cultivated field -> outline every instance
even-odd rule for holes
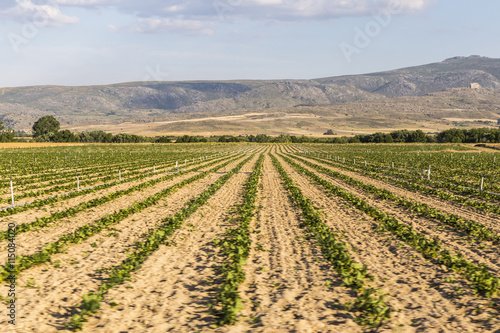
[[[79,330],[86,332],[499,332],[500,324],[500,154],[456,145],[353,145],[159,144],[155,145],[110,145],[0,148],[0,258],[1,332],[53,332]]]

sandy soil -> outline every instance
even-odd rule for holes
[[[369,331],[358,326],[343,305],[354,300],[354,293],[341,285],[338,275],[323,258],[315,243],[300,226],[302,219],[300,210],[292,203],[270,158],[266,155],[257,201],[257,212],[251,227],[252,249],[245,269],[246,281],[239,287],[244,307],[236,326],[214,328],[215,319],[208,306],[213,302],[220,283],[219,270],[222,259],[212,241],[234,226],[231,222],[232,207],[242,199],[243,185],[259,156],[255,156],[239,173],[234,175],[209,201],[189,218],[170,240],[149,257],[139,270],[133,273],[131,281],[111,289],[101,309],[83,325],[85,332],[270,332],[334,332],[345,333]],[[366,265],[374,278],[370,285],[388,294],[387,301],[394,310],[391,321],[379,328],[378,332],[499,332],[499,312],[490,306],[500,298],[484,298],[472,293],[468,282],[459,276],[423,258],[415,251],[388,233],[376,232],[377,223],[339,198],[327,195],[321,187],[311,183],[308,178],[296,172],[280,158],[285,169],[307,197],[312,200],[326,223],[350,245],[350,254],[357,261]],[[7,326],[6,307],[0,307],[0,331],[21,333],[36,332],[49,333],[63,331],[72,314],[71,309],[80,302],[82,294],[97,290],[106,274],[102,270],[120,263],[145,231],[160,225],[161,220],[178,212],[184,203],[194,198],[224,174],[216,173],[176,191],[153,207],[132,215],[111,228],[79,244],[71,244],[65,253],[54,255],[52,264],[36,266],[20,274],[17,288],[17,327]],[[462,253],[471,260],[488,264],[493,271],[500,275],[500,250],[490,244],[484,249],[466,236],[443,227],[436,221],[410,215],[404,210],[334,178],[317,173],[323,178],[355,194],[421,232],[441,240],[445,248]],[[32,253],[43,245],[76,228],[142,199],[192,175],[182,176],[84,212],[36,232],[27,232],[17,238],[18,253]],[[351,176],[416,200],[491,223],[491,216],[482,216],[471,210],[446,203],[350,172],[338,170]],[[33,210],[2,219],[16,219],[17,223],[30,222],[37,216],[64,209],[101,195],[133,186],[129,183],[45,207],[47,211]],[[246,157],[242,157],[225,168],[226,172]],[[276,150],[275,146],[260,146],[261,150]],[[1,285],[0,295],[6,295],[7,285]],[[297,148],[287,147],[288,152]],[[3,249],[0,256],[7,256]]]
[[[194,176],[194,173],[190,173],[165,181],[143,190],[134,192],[88,210],[81,211],[71,218],[67,218],[56,222],[40,230],[34,230],[20,234],[16,237],[17,247],[17,253],[20,255],[30,255],[40,251],[42,247],[51,242],[55,241],[63,235],[70,233],[82,226],[89,223],[89,220],[96,221],[108,214],[130,206],[132,203],[141,201],[148,197],[160,192],[164,189]],[[0,257],[6,256],[6,249],[0,252]],[[7,244],[7,240],[0,242],[0,246]],[[160,202],[160,205],[164,201],[170,198],[166,198]],[[209,168],[204,168],[199,171],[204,171]]]
[[[343,174],[367,184],[372,185],[378,188],[387,190],[406,199],[410,199],[422,203],[429,205],[429,207],[439,209],[444,213],[455,214],[464,218],[476,221],[500,233],[500,217],[494,214],[483,213],[479,212],[472,207],[467,206],[444,200],[436,196],[429,194],[423,194],[410,191],[402,187],[385,182],[380,180],[374,179],[356,172],[353,172],[321,163],[301,156],[301,158],[320,165],[326,168]]]
[[[0,221],[5,222],[13,222],[19,225],[25,223],[29,223],[40,217],[46,216],[50,216],[51,213],[62,211],[77,205],[82,202],[84,202],[107,195],[114,192],[127,189],[142,183],[146,181],[161,178],[167,174],[159,172],[158,173],[137,181],[122,183],[117,183],[113,186],[102,190],[97,189],[97,191],[80,196],[57,202],[50,205],[47,205],[40,208],[35,208],[0,218]],[[0,230],[6,230],[8,227],[8,223],[0,223]],[[204,165],[213,161],[210,160],[200,165]],[[191,170],[193,167],[188,166],[186,170]]]
[[[246,267],[247,279],[241,289],[241,295],[246,300],[243,320],[236,327],[223,330],[229,332],[358,332],[360,327],[354,322],[351,314],[337,306],[353,299],[350,289],[340,286],[338,276],[322,258],[317,248],[304,238],[304,230],[299,227],[301,219],[299,210],[292,205],[276,171],[272,165],[270,158],[266,156],[263,169],[262,187],[259,193],[260,201],[255,230],[252,236],[252,251]],[[327,280],[335,287],[328,289]]]
[[[208,307],[214,293],[211,281],[217,279],[217,274],[213,267],[216,248],[212,245],[212,241],[225,231],[228,226],[229,209],[240,201],[244,183],[249,174],[240,173],[235,175],[209,200],[207,204],[185,221],[184,225],[171,238],[177,246],[163,246],[150,257],[131,282],[118,287],[110,291],[108,298],[119,305],[115,309],[106,304],[102,311],[86,325],[84,332],[96,332],[103,326],[102,332],[193,332],[206,329],[215,322]],[[257,156],[243,168],[241,172],[250,171],[256,161]]]
[[[381,200],[370,194],[368,194],[354,186],[348,185],[342,181],[324,174],[320,174],[311,168],[302,164],[305,167],[311,171],[316,172],[321,177],[365,200],[371,205],[380,209],[394,216],[401,222],[412,226],[416,231],[441,241],[443,245],[443,249],[447,249],[455,253],[461,253],[470,260],[478,264],[483,263],[487,265],[491,271],[500,276],[500,248],[488,242],[477,242],[470,236],[464,233],[448,227],[436,220],[423,217],[418,217],[408,213],[405,209],[397,206],[392,202]],[[487,246],[483,250],[481,247],[483,244]]]
[[[126,258],[128,249],[150,228],[158,226],[163,218],[174,214],[187,202],[203,191],[208,186],[222,176],[221,174],[212,174],[200,181],[190,184],[171,195],[157,205],[125,219],[108,232],[103,232],[81,243],[69,247],[66,253],[54,255],[52,259],[54,265],[44,265],[35,267],[21,274],[19,278],[18,295],[18,316],[19,324],[13,332],[54,332],[62,328],[63,324],[68,321],[68,308],[79,303],[82,295],[88,292],[97,290],[102,274],[98,270],[118,264]],[[4,309],[0,307],[0,326],[6,325]],[[34,287],[26,287],[31,278],[34,282]],[[6,287],[2,286],[0,290],[2,295],[6,294]],[[228,169],[238,164],[238,160],[225,168]],[[58,262],[60,262],[60,267],[56,267]]]
[[[376,278],[373,285],[388,294],[387,301],[397,312],[393,313],[390,324],[384,325],[383,330],[407,332],[417,331],[428,332],[476,332],[492,330],[493,325],[487,318],[497,312],[491,309],[478,313],[473,312],[478,307],[486,309],[489,299],[477,297],[467,288],[468,283],[459,276],[434,265],[426,260],[410,247],[402,243],[392,236],[375,232],[377,225],[370,217],[358,211],[338,197],[327,197],[320,187],[313,185],[305,177],[295,173],[290,173],[293,169],[280,159],[282,164],[306,196],[325,214],[328,225],[337,232],[343,234],[347,243],[351,245],[351,255],[358,261],[368,266],[368,271]],[[464,292],[458,292],[453,288],[463,288]],[[445,279],[453,279],[454,283],[448,283]]]

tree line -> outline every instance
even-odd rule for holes
[[[32,128],[34,141],[39,142],[98,143],[169,143],[173,142],[180,143],[219,142],[245,142],[268,143],[329,143],[336,144],[359,143],[500,143],[500,129],[483,128],[471,129],[451,129],[443,131],[435,135],[429,135],[420,130],[413,131],[405,130],[399,130],[388,133],[379,132],[366,135],[358,135],[351,137],[344,136],[340,137],[327,137],[333,133],[327,132],[325,137],[292,136],[284,134],[277,136],[270,136],[263,134],[234,136],[230,135],[214,136],[207,137],[186,135],[178,137],[166,136],[148,137],[131,134],[121,133],[114,135],[100,130],[75,133],[68,130],[60,130],[60,123],[52,116],[44,116],[36,121]],[[0,120],[0,142],[15,142],[16,132],[10,128],[6,129]]]

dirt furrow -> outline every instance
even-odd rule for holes
[[[344,241],[351,245],[351,256],[361,263],[367,265],[369,272],[376,278],[372,285],[389,294],[387,298],[388,304],[397,311],[392,315],[391,323],[383,327],[390,331],[455,332],[470,332],[491,331],[494,323],[488,322],[488,317],[496,312],[488,308],[489,299],[481,299],[465,287],[469,284],[456,275],[429,262],[410,247],[402,243],[392,236],[375,232],[378,225],[372,218],[360,212],[338,197],[328,197],[324,191],[300,174],[292,173],[293,168],[280,158],[278,158],[296,184],[300,187],[304,195],[311,199],[324,215],[326,223],[336,232],[345,236]],[[475,313],[476,308],[484,309]]]
[[[321,164],[324,167],[340,173],[378,188],[387,190],[406,199],[411,199],[421,203],[424,203],[432,207],[440,209],[442,212],[450,214],[455,214],[464,218],[473,220],[482,224],[500,233],[500,218],[493,214],[479,213],[472,208],[441,199],[433,195],[416,193],[395,185],[379,180],[374,179],[356,172],[345,170],[341,168],[333,167],[329,165]],[[317,161],[306,158],[303,158],[313,163],[318,163]]]
[[[175,246],[163,246],[151,256],[136,274],[131,282],[110,290],[109,300],[119,305],[113,308],[108,304],[84,326],[84,332],[144,332],[148,331],[161,332],[187,332],[206,331],[215,321],[209,309],[209,303],[214,302],[213,281],[217,279],[217,274],[213,267],[216,249],[211,242],[226,230],[228,226],[229,211],[232,206],[240,202],[244,183],[249,175],[241,173],[235,175],[217,192],[211,197],[206,205],[185,221],[183,226],[170,238]],[[257,156],[243,167],[242,172],[250,171],[257,160]],[[102,326],[106,329],[99,330]]]
[[[17,247],[17,254],[22,255],[30,255],[39,251],[45,245],[56,240],[63,235],[72,232],[78,228],[92,221],[96,221],[108,214],[129,206],[133,203],[144,199],[161,191],[165,188],[181,182],[195,175],[190,173],[160,183],[141,191],[137,191],[125,196],[121,197],[99,206],[78,213],[72,217],[63,219],[42,229],[29,231],[21,234],[16,237]],[[5,240],[0,243],[1,250],[0,257],[5,256],[7,249],[6,245],[9,241]]]
[[[82,202],[84,202],[104,196],[114,192],[127,189],[147,181],[157,179],[165,176],[165,173],[158,173],[143,179],[131,182],[123,183],[118,183],[112,187],[101,190],[97,187],[95,192],[89,193],[84,195],[64,200],[39,208],[35,208],[12,215],[0,218],[0,221],[5,223],[0,223],[0,230],[3,231],[8,229],[8,223],[12,222],[18,225],[31,222],[38,218],[52,214],[52,213],[61,211],[77,205]],[[188,171],[196,166],[188,167]],[[202,164],[206,164],[212,162],[211,160]]]
[[[353,300],[349,289],[342,287],[329,288],[328,285],[339,285],[338,276],[322,258],[315,247],[304,236],[304,231],[299,226],[301,217],[299,210],[292,205],[277,173],[268,156],[266,156],[263,169],[262,187],[259,191],[260,199],[255,230],[252,234],[252,250],[245,269],[247,277],[240,294],[245,300],[244,319],[235,328],[226,328],[227,332],[358,332],[360,327],[353,322],[351,314],[338,308],[337,304]]]
[[[391,214],[400,221],[413,227],[415,231],[422,233],[430,237],[437,239],[443,243],[443,247],[457,253],[461,253],[470,260],[479,263],[483,263],[487,265],[493,273],[500,275],[500,251],[499,247],[485,241],[477,242],[470,236],[464,233],[443,225],[441,222],[428,218],[416,216],[410,213],[406,209],[397,206],[391,202],[379,199],[354,186],[347,184],[341,180],[319,172],[304,164],[296,161],[307,169],[317,174],[324,179],[352,193],[358,197],[366,201],[371,205]]]
[[[158,226],[163,218],[176,213],[185,203],[198,195],[212,183],[222,176],[221,174],[212,174],[197,182],[192,183],[172,194],[155,206],[133,215],[119,223],[110,230],[94,236],[81,243],[70,246],[66,253],[52,256],[53,267],[46,265],[37,266],[21,274],[19,278],[18,297],[18,324],[13,332],[56,332],[62,323],[68,321],[68,308],[77,304],[81,301],[81,296],[88,292],[97,290],[102,275],[98,270],[118,264],[127,257],[127,253],[133,245],[147,230]],[[0,307],[0,326],[6,325],[4,309]],[[243,159],[243,157],[224,168],[228,171]],[[0,295],[6,294],[7,286],[1,286]]]

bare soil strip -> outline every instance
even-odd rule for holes
[[[353,299],[349,288],[341,287],[328,288],[328,285],[336,286],[340,284],[338,276],[322,258],[316,247],[304,238],[304,230],[299,227],[301,219],[299,210],[292,205],[277,173],[272,164],[270,158],[266,156],[263,169],[262,187],[259,191],[260,202],[255,231],[252,235],[252,250],[245,269],[247,278],[241,289],[240,295],[246,300],[242,320],[236,327],[222,329],[228,332],[358,332],[360,327],[352,320],[352,315],[337,306]]]
[[[417,193],[406,189],[400,186],[394,185],[380,180],[374,179],[356,172],[349,171],[341,168],[337,168],[323,163],[320,164],[326,168],[340,173],[373,186],[390,191],[395,194],[403,197],[406,199],[411,199],[418,202],[427,204],[431,207],[437,208],[442,211],[449,214],[455,214],[464,218],[476,221],[496,231],[500,232],[500,219],[497,215],[485,213],[478,213],[474,208],[449,201],[444,200],[434,195]],[[313,163],[317,163],[319,162],[302,156],[300,157]]]
[[[67,253],[54,255],[52,259],[54,264],[37,266],[22,273],[18,278],[18,324],[13,332],[57,332],[71,315],[67,309],[79,303],[83,294],[98,289],[101,274],[98,269],[110,267],[119,263],[127,257],[127,252],[133,245],[148,229],[157,227],[162,218],[174,214],[189,200],[193,198],[222,176],[218,174],[212,174],[203,179],[186,186],[163,200],[159,204],[140,213],[135,214],[119,223],[108,233],[101,233],[79,244],[74,245],[68,248]],[[0,326],[7,327],[5,307],[0,307]],[[225,167],[228,171],[241,161],[243,157]],[[0,295],[6,295],[7,286],[1,286]]]
[[[31,222],[37,218],[40,218],[44,216],[48,216],[53,213],[61,211],[77,205],[82,202],[84,202],[104,196],[114,192],[127,189],[150,180],[154,180],[165,176],[165,173],[158,173],[137,181],[122,183],[118,183],[114,186],[101,190],[97,187],[95,192],[61,201],[39,208],[34,208],[13,215],[0,218],[0,222],[8,222],[0,224],[0,230],[3,231],[8,229],[8,223],[12,222],[18,225]],[[205,163],[201,164],[202,165],[213,162],[213,160],[210,160]],[[187,169],[188,171],[197,166],[194,166]]]
[[[193,176],[193,173],[187,173],[187,174],[162,182],[156,185],[141,191],[137,191],[125,196],[116,199],[88,210],[81,211],[74,216],[50,225],[40,230],[34,230],[23,233],[16,237],[18,255],[31,255],[41,250],[47,244],[55,241],[65,234],[71,233],[80,227],[92,221],[98,220],[111,212],[119,211],[121,209],[130,205],[131,203],[136,202],[162,191],[164,188],[169,187]],[[5,240],[0,243],[4,250],[0,251],[0,257],[7,256],[6,245],[9,241]],[[166,198],[159,203],[161,204],[170,199]]]
[[[387,300],[391,307],[397,311],[392,314],[391,323],[383,326],[384,330],[394,331],[451,332],[476,332],[492,330],[494,324],[488,321],[488,317],[498,312],[488,308],[489,299],[478,298],[467,288],[468,282],[456,275],[429,262],[410,247],[399,241],[392,235],[384,234],[374,231],[378,226],[372,218],[360,212],[338,197],[329,197],[318,186],[314,185],[305,177],[294,172],[293,168],[279,158],[292,179],[325,215],[325,220],[332,229],[345,235],[345,241],[352,246],[351,254],[355,260],[368,266],[368,270],[375,278],[374,287],[383,289],[388,295]],[[475,308],[481,308],[481,312],[475,312]]]
[[[216,248],[212,245],[212,241],[228,227],[229,208],[240,202],[244,184],[249,174],[240,173],[235,175],[217,192],[211,197],[206,205],[185,221],[183,226],[171,237],[171,246],[163,246],[150,257],[139,271],[135,273],[132,282],[111,289],[108,298],[119,305],[113,308],[108,304],[84,325],[84,332],[145,332],[149,331],[160,332],[195,332],[199,330],[207,330],[215,321],[209,309],[209,303],[213,302],[212,281],[216,280],[218,275],[213,267]],[[242,172],[249,172],[257,160],[258,155],[243,167]]]
[[[444,248],[456,253],[460,253],[470,260],[478,264],[485,263],[491,271],[498,276],[500,276],[500,248],[486,241],[477,242],[474,238],[463,232],[457,231],[435,220],[409,214],[407,210],[397,206],[391,202],[381,200],[352,185],[349,185],[340,180],[319,172],[298,161],[295,161],[299,164],[335,185],[340,187],[352,193],[361,199],[366,200],[369,204],[382,210],[394,216],[400,221],[413,227],[415,231],[422,233],[430,237],[437,239],[444,244]]]

